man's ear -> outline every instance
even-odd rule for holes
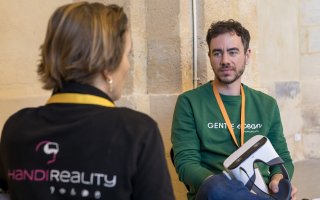
[[[246,59],[246,64],[245,62],[246,65],[250,63],[249,62],[251,57],[251,50],[252,49],[248,48],[245,55]]]

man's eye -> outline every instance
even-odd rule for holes
[[[229,54],[230,56],[234,56],[238,54],[238,52],[236,51],[230,51]]]
[[[213,52],[213,56],[216,57],[222,56],[221,55],[221,53],[219,52]]]

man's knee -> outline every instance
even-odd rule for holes
[[[224,175],[222,174],[218,174],[220,175],[216,175],[209,177],[204,181],[199,189],[196,200],[211,200],[220,199],[224,198],[225,194],[229,192],[230,192],[228,188],[232,188],[231,184],[232,184],[230,180]]]

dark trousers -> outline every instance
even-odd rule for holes
[[[0,200],[9,200],[9,196],[6,194],[0,193]]]
[[[209,177],[204,181],[199,189],[198,194],[197,192],[196,200],[266,200],[270,198],[268,198],[259,196],[250,192],[244,185],[243,183],[237,180],[231,180],[227,178],[224,174],[218,174],[220,175],[216,175]]]

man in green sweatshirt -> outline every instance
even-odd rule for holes
[[[208,199],[263,199],[252,193],[237,181],[227,179],[222,173],[224,160],[250,138],[256,135],[262,135],[268,138],[283,161],[291,179],[294,168],[284,135],[278,106],[275,99],[242,83],[241,78],[250,57],[251,51],[249,47],[250,33],[238,22],[233,20],[214,22],[207,33],[207,41],[209,49],[208,56],[215,75],[215,79],[195,89],[185,92],[178,97],[174,113],[171,136],[174,154],[174,163],[180,180],[189,188],[188,195],[189,200],[196,200],[197,193],[205,180],[212,179],[212,190],[207,192]],[[260,169],[264,179],[272,192],[277,193],[279,181],[284,177],[277,166],[271,167],[262,165]],[[291,195],[294,200],[297,189],[293,185]],[[224,182],[232,187],[219,187],[219,183]],[[214,188],[219,188],[219,196]]]

